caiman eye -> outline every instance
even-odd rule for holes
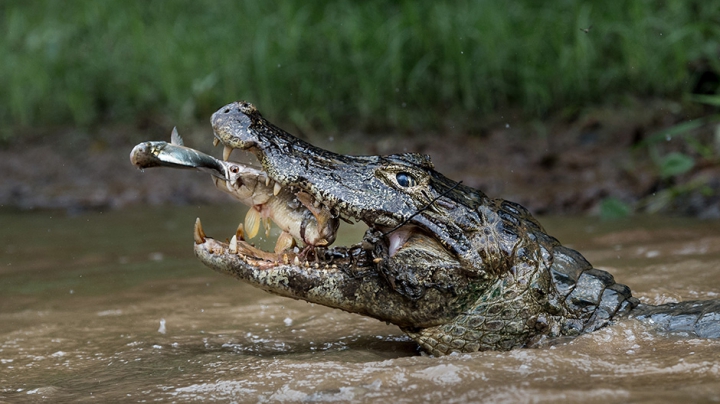
[[[399,185],[403,187],[412,187],[418,184],[417,183],[417,182],[413,176],[405,172],[401,172],[396,174],[396,179]]]

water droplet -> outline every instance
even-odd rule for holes
[[[148,257],[150,261],[161,261],[165,258],[164,257],[163,253],[159,252],[152,252],[154,253],[150,253]]]

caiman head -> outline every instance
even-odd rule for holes
[[[364,222],[368,227],[363,240],[352,246],[311,246],[299,254],[252,254],[250,248],[238,248],[206,237],[197,221],[195,252],[202,262],[220,272],[230,274],[269,292],[373,317],[397,325],[429,352],[434,354],[491,349],[508,349],[536,344],[543,339],[583,332],[595,310],[568,308],[566,301],[580,275],[591,267],[579,254],[563,247],[548,235],[523,207],[503,200],[491,200],[479,191],[447,178],[435,171],[429,157],[412,153],[383,156],[346,156],[323,150],[293,136],[265,120],[251,103],[237,102],[221,107],[211,118],[215,138],[225,146],[225,159],[235,148],[253,153],[272,182],[294,194],[314,211],[320,221],[324,217],[352,222]],[[611,277],[597,294],[614,284]],[[596,296],[595,308],[601,299]]]

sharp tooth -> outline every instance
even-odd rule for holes
[[[313,205],[315,208],[319,208],[320,206],[320,202],[317,200],[316,199],[313,203]]]
[[[294,265],[296,266],[300,266],[300,261],[298,257],[296,256],[295,255],[293,262]]]
[[[283,254],[283,263],[286,265],[290,264],[289,263],[289,259],[287,254]]]
[[[195,223],[194,230],[194,239],[196,244],[201,244],[205,243],[205,240],[206,236],[202,228],[201,222],[199,218],[197,218]]]
[[[293,247],[295,243],[294,237],[284,230],[279,236],[276,242],[274,250],[275,253],[278,254],[284,251]]]
[[[244,240],[244,227],[243,223],[240,223],[236,231],[236,235],[237,240]]]
[[[227,161],[229,158],[233,150],[231,147],[226,145],[223,150],[223,160]]]
[[[219,140],[218,138],[214,138],[213,141],[213,146],[215,147],[219,144]]]
[[[251,207],[248,211],[245,218],[244,223],[244,227],[247,232],[248,239],[252,239],[258,234],[261,220],[261,215],[259,211]]]
[[[282,189],[282,187],[279,183],[275,183],[273,191],[273,193],[276,197],[279,194]]]
[[[268,187],[269,187],[271,181],[270,177],[265,177],[265,186]]]
[[[237,254],[238,250],[237,240],[237,236],[235,235],[234,234],[229,243],[229,249],[230,253],[235,254]]]

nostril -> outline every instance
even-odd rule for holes
[[[230,110],[231,109],[227,108],[222,112],[226,114],[230,112]]]

